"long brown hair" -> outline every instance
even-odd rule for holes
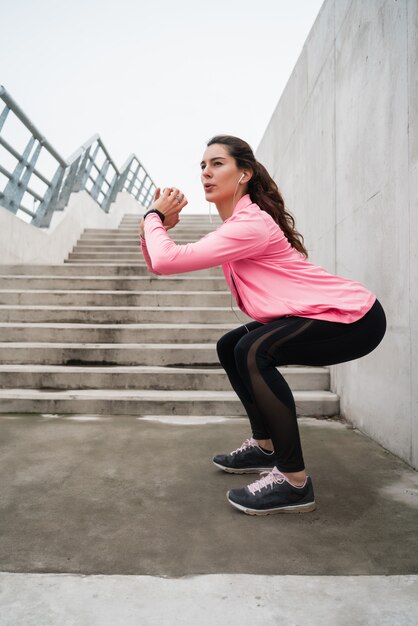
[[[304,238],[295,228],[295,221],[293,217],[286,209],[284,201],[277,185],[263,165],[257,161],[249,144],[240,138],[228,135],[219,135],[211,138],[207,144],[209,146],[213,144],[220,144],[225,145],[230,156],[234,158],[238,168],[252,170],[252,176],[248,184],[248,192],[252,201],[269,214],[280,227],[290,244],[303,255],[308,259],[308,252],[303,244]]]

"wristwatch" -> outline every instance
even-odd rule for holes
[[[155,208],[152,208],[143,215],[143,219],[145,219],[147,215],[151,214],[152,213],[156,213],[160,218],[163,223],[164,223],[165,217],[165,215]]]

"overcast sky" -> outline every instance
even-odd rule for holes
[[[208,140],[218,133],[236,135],[247,141],[256,150],[322,4],[323,0],[151,0],[0,0],[0,81],[37,127],[63,157],[67,158],[94,133],[99,133],[117,166],[121,166],[132,152],[136,153],[158,187],[177,186],[184,192],[189,202],[184,212],[207,212],[208,208],[201,186],[199,165]]]

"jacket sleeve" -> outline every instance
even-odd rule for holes
[[[155,271],[153,268],[152,264],[147,247],[145,237],[144,239],[141,235],[140,237],[141,245],[141,250],[143,255],[149,272],[160,275],[160,273]]]
[[[239,219],[230,219],[215,230],[209,233],[196,242],[182,245],[175,244],[169,236],[157,214],[152,214],[147,217],[144,225],[148,252],[154,272],[161,274],[172,274],[204,269],[221,265],[226,262],[237,260],[241,258],[248,258],[263,252],[269,242],[269,234],[263,220]]]

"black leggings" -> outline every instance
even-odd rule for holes
[[[290,387],[275,366],[292,364],[322,366],[345,362],[359,358],[373,351],[381,341],[386,331],[386,316],[380,303],[377,299],[370,310],[358,321],[347,324],[296,316],[282,317],[264,324],[254,321],[243,326],[233,330],[221,337],[217,344],[218,357],[227,374],[232,386],[239,397],[249,417],[254,439],[271,439],[277,456],[277,469],[286,472],[295,472],[303,470],[304,466],[294,399]]]

